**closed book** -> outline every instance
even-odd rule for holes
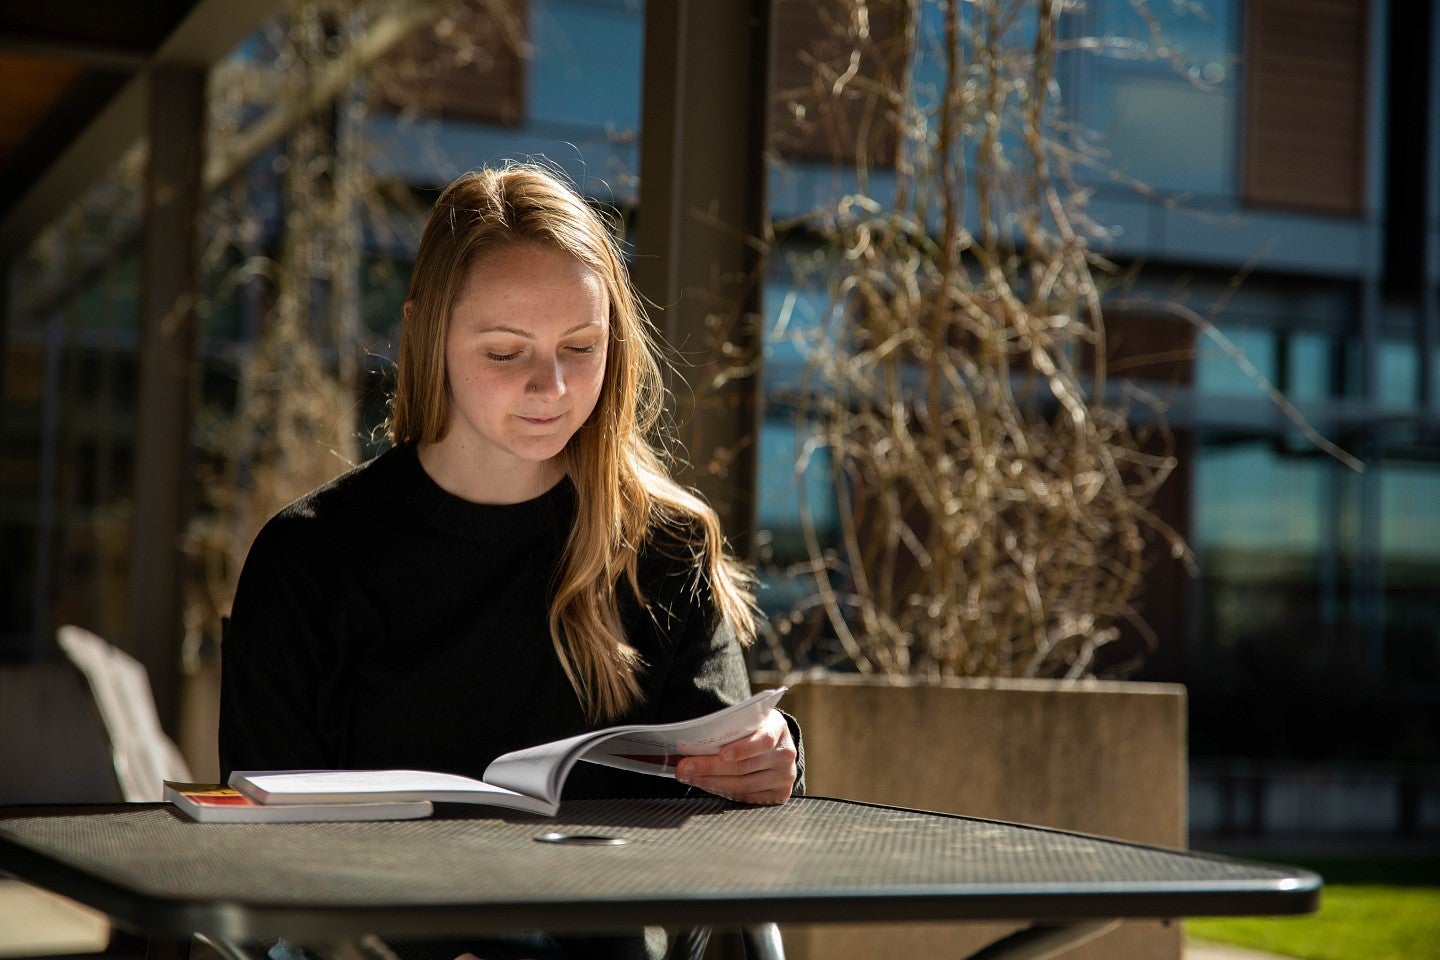
[[[414,819],[428,817],[433,811],[433,805],[427,800],[388,800],[380,802],[308,803],[277,805],[263,804],[226,785],[188,783],[164,781],[164,799],[195,821],[207,823],[321,822]]]

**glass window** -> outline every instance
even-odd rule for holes
[[[362,320],[364,327],[371,335],[382,338],[380,342],[368,344],[368,352],[382,354],[392,359],[398,350],[398,338],[412,265],[410,261],[382,256],[371,256],[366,259],[361,271]]]
[[[1264,393],[1244,367],[1234,359],[1226,348],[1204,334],[1198,334],[1197,339],[1197,353],[1195,365],[1195,384],[1201,394],[1263,397]],[[1275,331],[1265,328],[1245,327],[1222,330],[1223,334],[1253,367],[1271,383],[1275,382],[1277,359],[1277,339]]]
[[[1202,3],[1149,4],[1150,21],[1128,3],[1092,3],[1079,28],[1085,36],[1106,38],[1096,55],[1085,55],[1078,61],[1079,93],[1071,105],[1083,127],[1097,136],[1111,166],[1154,189],[1234,196],[1236,189],[1237,136],[1239,108],[1238,58],[1240,6],[1238,0],[1208,0]]]
[[[1431,584],[1440,583],[1440,464],[1389,461],[1384,464],[1380,477],[1382,510],[1382,548],[1387,559],[1397,563],[1427,565],[1433,570]]]
[[[1201,565],[1195,612],[1197,651],[1189,672],[1200,752],[1283,751],[1312,736],[1253,719],[1260,715],[1285,713],[1277,704],[1303,702],[1330,676],[1344,672],[1339,642],[1347,585],[1338,581],[1344,570],[1335,561],[1334,532],[1327,519],[1334,513],[1334,467],[1322,458],[1285,456],[1271,442],[1212,439],[1201,444],[1195,462],[1191,540]]]
[[[757,472],[757,603],[768,621],[775,624],[795,623],[794,616],[817,591],[812,575],[802,570],[811,555],[806,539],[812,535],[822,550],[835,543],[839,535],[829,448],[808,445],[812,436],[790,407],[771,408],[760,430]]]
[[[806,556],[804,526],[807,516],[822,544],[831,540],[837,522],[836,509],[832,490],[831,461],[828,448],[811,444],[813,435],[786,410],[774,411],[762,426],[757,509],[758,525],[769,532],[769,544],[777,562],[794,562]]]
[[[1411,407],[1418,401],[1418,371],[1419,356],[1413,343],[1390,341],[1382,341],[1380,345],[1378,399],[1381,404],[1392,407]]]
[[[78,286],[70,313],[76,329],[132,332],[138,329],[138,307],[140,260],[138,253],[131,253],[110,260]]]
[[[1440,348],[1437,348],[1430,359],[1431,367],[1431,383],[1434,384],[1440,383]],[[1429,405],[1431,410],[1440,409],[1440,390],[1434,390],[1429,400]]]
[[[1320,334],[1299,332],[1286,334],[1288,379],[1284,386],[1286,396],[1293,401],[1321,400],[1331,396],[1334,341],[1330,336]]]
[[[788,576],[787,568],[808,558],[804,523],[814,523],[814,534],[822,545],[835,542],[838,524],[829,450],[810,443],[814,435],[802,420],[806,392],[825,386],[809,383],[808,373],[812,346],[823,332],[822,323],[830,302],[824,288],[823,267],[826,255],[821,250],[792,247],[771,259],[764,294],[766,321],[762,373],[765,413],[761,428],[757,469],[757,520],[761,558],[759,603],[771,615],[788,611],[814,588],[807,579]]]
[[[806,382],[813,349],[826,335],[825,324],[832,308],[832,299],[826,287],[829,256],[823,249],[788,247],[769,261],[764,292],[765,326],[762,378],[765,394],[801,389]]]
[[[1292,561],[1319,549],[1325,498],[1323,463],[1317,459],[1281,455],[1271,446],[1254,443],[1232,446],[1210,446],[1203,449],[1195,467],[1194,546],[1205,555],[1226,562],[1239,562],[1241,558],[1288,557]]]
[[[1440,680],[1440,597],[1434,586],[1440,582],[1440,463],[1388,461],[1382,466],[1379,480],[1381,504],[1380,532],[1384,582],[1385,675],[1408,680]]]
[[[1419,356],[1413,343],[1381,340],[1375,366],[1377,381],[1371,395],[1376,403],[1390,407],[1411,407],[1418,401]],[[1345,365],[1343,379],[1345,396],[1363,398],[1366,368],[1364,342],[1359,336],[1347,338],[1344,347]]]
[[[531,66],[528,118],[531,122],[587,129],[602,126],[628,132],[639,128],[640,86],[643,43],[643,18],[638,0],[546,0],[532,4],[534,56]],[[598,175],[607,175],[607,171],[593,171]]]

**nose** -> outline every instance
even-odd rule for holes
[[[558,357],[537,357],[530,370],[526,385],[527,393],[547,398],[558,398],[565,393],[565,385],[562,367]]]

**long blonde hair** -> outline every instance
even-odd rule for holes
[[[721,619],[729,623],[742,643],[751,643],[756,630],[752,578],[726,548],[716,513],[698,497],[672,479],[657,439],[666,398],[656,336],[630,281],[612,226],[551,170],[528,163],[463,174],[438,197],[423,233],[411,277],[400,341],[397,381],[387,432],[394,443],[433,443],[443,438],[450,418],[450,390],[446,374],[445,347],[450,317],[471,264],[494,250],[519,243],[538,244],[566,253],[591,269],[605,286],[610,307],[608,353],[602,389],[594,412],[561,454],[577,493],[577,515],[550,600],[549,621],[552,640],[564,670],[592,722],[614,719],[639,703],[639,673],[645,666],[624,635],[617,594],[622,576],[644,604],[636,563],[643,543],[660,530],[686,535]]]

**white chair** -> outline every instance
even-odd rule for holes
[[[109,739],[117,779],[124,799],[129,802],[157,802],[163,800],[163,780],[190,781],[191,775],[187,763],[176,745],[165,733],[160,723],[147,673],[143,664],[90,631],[70,624],[57,630],[58,645],[88,681]]]

